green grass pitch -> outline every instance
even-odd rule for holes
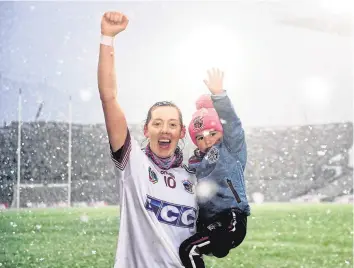
[[[256,268],[266,267],[273,268],[289,267],[294,268],[322,268],[353,267],[353,206],[338,204],[264,204],[260,205],[252,205],[252,214],[248,220],[248,232],[244,243],[222,259],[206,257],[207,268],[219,268],[239,267]],[[14,211],[0,211],[0,268],[66,268],[102,268],[113,267],[119,225],[118,207],[99,208],[41,209]]]

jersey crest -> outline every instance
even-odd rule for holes
[[[184,188],[188,193],[193,194],[194,192],[193,186],[192,182],[191,182],[187,179],[185,180],[183,180],[182,183],[184,187]]]
[[[152,169],[150,166],[148,169],[149,174],[149,178],[150,182],[152,182],[154,184],[158,182],[158,178],[156,174]]]

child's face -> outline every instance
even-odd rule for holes
[[[202,152],[205,152],[211,147],[215,144],[219,143],[223,135],[222,132],[213,130],[214,129],[209,129],[211,130],[205,130],[202,132],[201,132],[196,135],[196,140],[198,149]]]

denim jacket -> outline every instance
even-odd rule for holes
[[[201,154],[197,148],[195,154],[189,160],[189,169],[196,172],[198,183],[196,188],[197,192],[199,209],[199,219],[203,221],[207,220],[226,209],[232,208],[236,208],[239,212],[248,216],[250,215],[250,207],[247,199],[244,176],[244,172],[247,160],[247,150],[244,131],[240,120],[236,113],[230,100],[225,91],[223,93],[211,96],[215,108],[223,127],[223,137],[220,143],[214,145],[205,154]]]

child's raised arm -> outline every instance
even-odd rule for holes
[[[226,92],[223,88],[223,83],[224,73],[219,70],[220,69],[213,69],[208,71],[208,80],[204,80],[204,82],[212,94],[211,99],[212,97],[213,104],[216,111],[217,112],[223,127],[223,139],[225,144],[231,152],[239,159],[244,169],[246,164],[247,158],[247,150],[246,146],[244,130],[240,119],[237,115],[233,106]]]

